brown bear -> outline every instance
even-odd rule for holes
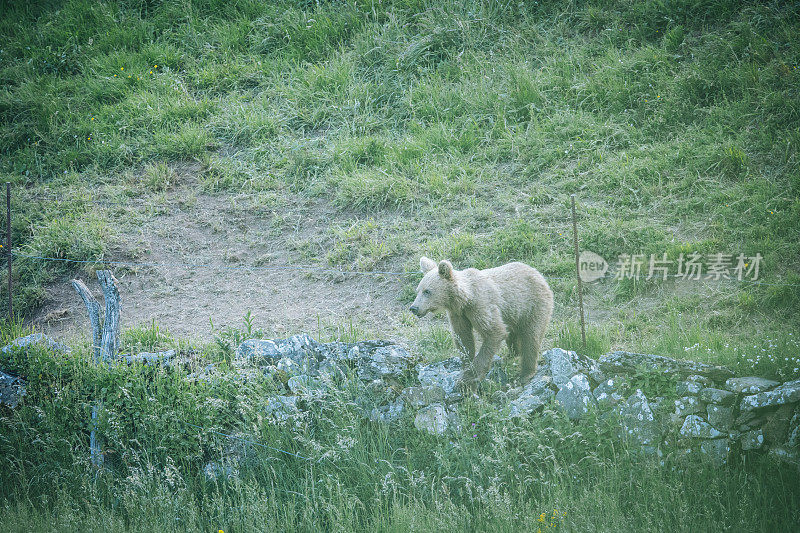
[[[520,384],[526,384],[536,373],[541,342],[553,312],[553,293],[543,276],[534,268],[519,262],[510,263],[499,267],[482,270],[471,268],[459,271],[454,269],[449,261],[443,260],[437,264],[427,257],[421,257],[420,268],[424,275],[417,288],[417,296],[409,310],[419,317],[436,310],[447,310],[456,347],[465,356],[465,366],[459,380],[461,388],[474,391],[487,374],[493,357],[500,349],[505,339],[511,353],[521,357]],[[479,333],[482,343],[476,356],[473,329]]]

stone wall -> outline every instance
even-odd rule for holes
[[[575,422],[594,417],[612,420],[619,437],[644,454],[660,455],[670,449],[701,453],[720,465],[742,454],[765,453],[800,467],[800,380],[783,383],[755,376],[737,377],[724,367],[645,354],[614,351],[595,360],[557,347],[542,354],[536,377],[523,387],[512,387],[497,356],[488,376],[481,397],[492,404],[508,419],[533,415],[547,405],[559,409]],[[463,398],[455,385],[463,364],[458,357],[422,365],[402,346],[386,341],[367,341],[355,343],[317,343],[307,333],[280,340],[249,339],[236,348],[233,379],[246,380],[255,376],[272,375],[285,389],[284,393],[266,399],[266,414],[277,423],[290,424],[306,417],[313,402],[320,402],[351,378],[361,390],[357,404],[364,416],[378,423],[390,423],[408,416],[417,429],[439,435],[462,431],[458,407]],[[25,383],[14,377],[0,373],[0,403],[14,408]],[[188,380],[231,379],[210,366],[186,376]],[[59,346],[42,336],[16,343],[23,348],[29,342],[42,342],[57,350]],[[646,394],[648,381],[662,384]],[[175,363],[170,354],[160,359],[162,364]],[[153,364],[149,357],[129,359]],[[210,464],[209,472],[223,471]]]

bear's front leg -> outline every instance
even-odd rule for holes
[[[503,336],[492,336],[485,337],[480,349],[470,365],[466,365],[464,370],[459,377],[458,384],[459,388],[463,391],[473,393],[477,391],[478,386],[485,378],[489,370],[493,357],[500,349],[504,340]]]
[[[456,315],[451,313],[449,315],[455,347],[460,353],[465,366],[471,364],[475,357],[475,344],[474,340],[473,327],[470,321],[464,315]]]

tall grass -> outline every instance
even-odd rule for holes
[[[461,430],[439,438],[417,431],[408,415],[390,425],[368,422],[360,411],[378,400],[348,381],[322,401],[306,400],[307,414],[283,423],[264,415],[265,399],[283,389],[281,381],[251,375],[246,380],[228,369],[224,354],[215,343],[200,348],[194,367],[215,363],[218,372],[209,381],[187,382],[189,369],[92,365],[89,354],[81,349],[63,357],[31,349],[2,355],[2,364],[28,379],[28,394],[18,408],[2,415],[0,498],[6,527],[14,531],[64,530],[80,527],[117,531],[157,529],[166,531],[223,530],[477,530],[572,530],[641,531],[730,529],[751,530],[784,530],[796,521],[800,492],[794,472],[760,457],[744,464],[736,459],[723,469],[707,464],[699,457],[669,453],[662,458],[643,457],[614,436],[613,420],[589,419],[575,425],[558,411],[548,409],[533,418],[504,420],[489,401],[470,401],[461,405]],[[105,468],[97,472],[88,457],[88,422],[92,404],[101,404],[99,428],[105,455]],[[208,462],[235,469],[230,477],[206,475]],[[129,333],[127,339],[151,339],[154,328]]]

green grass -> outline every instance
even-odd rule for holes
[[[513,259],[529,262],[548,275],[556,296],[556,316],[547,343],[597,354],[618,348],[728,364],[738,372],[797,379],[800,278],[800,19],[797,4],[725,0],[500,2],[402,0],[341,2],[200,0],[187,3],[71,0],[4,5],[0,19],[0,179],[13,183],[13,247],[21,254],[88,262],[67,263],[20,257],[14,259],[15,307],[27,319],[42,306],[48,284],[67,276],[90,275],[101,259],[138,257],[142,250],[118,248],[122,232],[164,212],[154,204],[167,193],[188,191],[185,209],[200,195],[256,194],[262,206],[319,205],[328,224],[302,236],[285,231],[296,222],[279,209],[265,223],[271,237],[285,236],[290,261],[365,270],[416,271],[419,254],[451,259],[457,268],[493,266]],[[54,445],[4,471],[3,485],[23,483],[2,493],[8,522],[40,528],[142,529],[185,507],[186,527],[246,527],[257,516],[298,529],[447,528],[519,529],[551,507],[568,510],[562,530],[709,529],[720,524],[739,529],[780,529],[792,521],[786,480],[765,465],[749,465],[723,474],[694,466],[666,472],[617,450],[596,456],[595,440],[570,451],[538,421],[492,434],[505,445],[470,449],[468,439],[450,445],[337,418],[337,432],[354,431],[361,455],[323,473],[283,467],[249,474],[237,487],[202,487],[195,463],[183,459],[177,489],[150,472],[137,484],[99,489],[84,480],[64,429],[28,418],[14,429]],[[584,350],[577,325],[569,197],[577,193],[581,246],[614,262],[618,254],[762,253],[764,284],[604,281],[583,286],[590,321]],[[319,324],[319,336],[357,338],[366,334],[411,336],[427,359],[445,358],[453,354],[445,328],[421,329],[406,315],[398,331],[375,331],[355,318],[350,324]],[[148,432],[131,464],[164,467],[174,451]],[[128,345],[158,349],[184,345],[156,326],[125,334]],[[209,357],[227,361],[243,331],[221,330]],[[106,207],[92,200],[124,202],[131,198],[145,206],[138,211]],[[93,373],[74,361],[75,374],[59,378],[64,387]],[[269,492],[288,483],[307,498]],[[416,280],[411,277],[397,297],[409,302]],[[525,453],[504,454],[512,434]],[[491,468],[470,470],[482,453]],[[405,470],[388,470],[400,454]],[[212,453],[195,441],[190,453]],[[592,466],[573,466],[586,453]],[[5,301],[6,282],[0,279],[0,301]],[[511,464],[523,455],[527,470]],[[744,485],[753,501],[742,505]],[[486,477],[512,467],[520,472]],[[396,487],[384,479],[404,475]],[[45,465],[28,477],[30,465]]]

